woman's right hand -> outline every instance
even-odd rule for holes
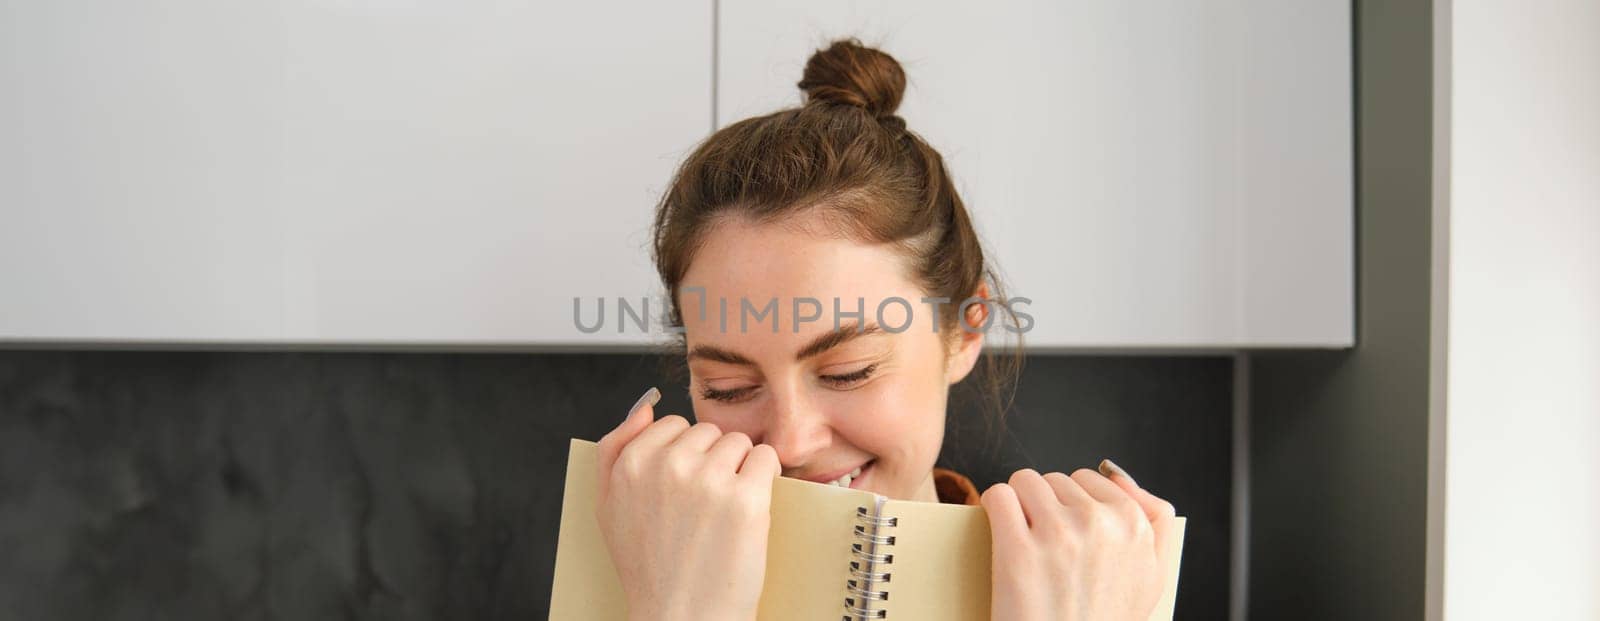
[[[659,391],[652,387],[639,401],[624,421],[599,441],[597,515],[603,537],[625,593],[630,619],[754,619],[764,578],[773,480],[781,474],[779,459],[770,445],[755,445],[742,433],[726,433],[708,422],[691,426],[682,416],[671,415],[652,422]]]

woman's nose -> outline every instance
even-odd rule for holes
[[[766,427],[763,441],[774,448],[784,469],[788,469],[805,465],[831,442],[832,432],[824,414],[807,399],[803,387],[773,391],[771,410],[766,418]]]

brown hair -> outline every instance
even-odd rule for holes
[[[908,260],[912,278],[928,296],[950,299],[939,311],[941,334],[956,335],[958,307],[987,280],[992,310],[998,310],[1015,325],[1000,282],[985,257],[979,237],[945,167],[942,157],[896,115],[907,82],[900,64],[889,55],[851,38],[835,41],[809,58],[798,86],[805,93],[804,105],[738,121],[712,134],[681,164],[655,212],[652,255],[666,289],[671,325],[683,325],[676,296],[705,232],[721,218],[738,215],[759,223],[786,223],[867,243],[894,243]],[[1014,351],[1002,358],[987,350],[975,371],[991,424],[1002,423],[1022,361],[1020,332]],[[944,338],[947,353],[952,339]]]

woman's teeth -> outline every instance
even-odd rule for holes
[[[861,467],[858,467],[849,473],[842,476],[838,479],[830,482],[827,484],[842,487],[849,487],[852,480],[860,475],[861,471]]]

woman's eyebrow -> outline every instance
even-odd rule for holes
[[[815,356],[858,337],[882,333],[880,327],[875,323],[868,323],[863,327],[858,321],[843,325],[839,329],[821,335],[809,343],[797,353],[795,359],[799,361]]]
[[[690,350],[687,357],[692,360],[697,358],[737,365],[753,367],[757,366],[752,360],[740,354],[724,349],[708,345],[697,345]]]
[[[798,361],[813,357],[859,337],[883,333],[877,323],[869,323],[863,326],[858,322],[842,325],[838,330],[822,334],[801,348],[794,358]],[[757,366],[752,360],[741,354],[714,346],[701,344],[692,348],[687,357],[692,360],[697,358],[744,366]]]

